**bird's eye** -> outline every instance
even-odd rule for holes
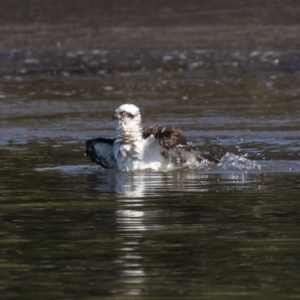
[[[126,110],[125,112],[124,110],[122,113],[123,116],[126,116],[127,114]]]

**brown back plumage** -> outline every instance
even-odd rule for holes
[[[173,149],[179,146],[188,146],[186,138],[183,136],[178,128],[166,128],[168,127],[161,128],[156,125],[155,125],[148,128],[143,128],[143,138],[146,138],[150,136],[150,135],[154,135],[155,137],[158,141],[162,148],[167,149],[165,150]]]
[[[215,158],[208,154],[200,152],[198,149],[188,144],[186,138],[182,135],[180,130],[177,128],[169,128],[165,127],[161,128],[156,125],[150,127],[142,129],[142,134],[145,139],[149,137],[150,135],[154,135],[161,147],[166,150],[181,149],[193,153],[198,161],[200,162],[204,159],[215,163],[219,163],[219,160]],[[162,154],[165,156],[169,156],[166,151]]]

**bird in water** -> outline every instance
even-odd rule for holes
[[[151,170],[156,171],[169,169],[171,167],[182,166],[189,161],[201,162],[205,160],[217,164],[219,160],[207,154],[203,153],[189,144],[178,128],[173,128],[161,127],[156,125],[149,127],[143,127],[141,120],[141,116],[139,108],[132,104],[124,104],[117,108],[113,117],[116,127],[116,134],[115,138],[97,138],[86,140],[86,155],[94,162],[106,169],[112,169],[125,171],[142,170]]]

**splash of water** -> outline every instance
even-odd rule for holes
[[[244,155],[239,156],[228,152],[222,157],[220,161],[220,165],[222,166],[222,169],[229,170],[261,170],[261,165],[257,164],[257,162],[256,161],[247,159]]]
[[[262,166],[255,161],[247,158],[243,155],[236,155],[232,153],[228,152],[221,158],[219,163],[215,164],[204,159],[200,162],[191,156],[186,162],[179,164],[175,165],[171,163],[168,166],[167,171],[182,169],[191,170],[221,170],[238,171],[257,170],[261,170]]]

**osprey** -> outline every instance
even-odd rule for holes
[[[124,104],[118,108],[113,116],[116,126],[116,137],[112,139],[102,137],[88,140],[86,142],[86,154],[94,162],[106,169],[113,169],[129,171],[132,170],[165,170],[173,166],[179,166],[183,165],[189,161],[199,162],[206,160],[211,162],[218,163],[217,159],[209,155],[202,153],[196,148],[188,144],[186,138],[183,136],[178,128],[168,128],[155,125],[147,128],[142,125],[141,120],[141,116],[139,108],[132,104]]]

